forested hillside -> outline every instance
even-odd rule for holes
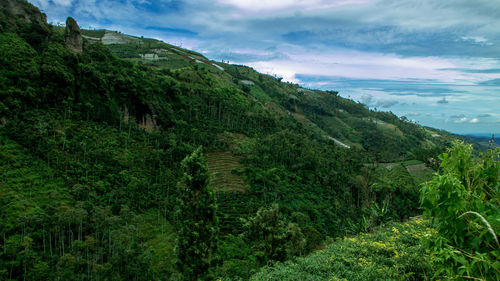
[[[402,221],[419,214],[419,184],[430,179],[441,162],[436,156],[444,151],[454,137],[446,132],[422,127],[392,113],[372,111],[362,104],[340,97],[337,92],[306,89],[272,76],[259,73],[248,67],[211,61],[197,53],[151,39],[135,37],[105,30],[80,30],[72,18],[65,28],[48,25],[43,14],[24,0],[7,0],[0,4],[0,233],[0,280],[167,280],[228,278],[246,280],[262,266],[308,254],[335,238],[369,231],[390,221]],[[206,252],[203,262],[178,265],[184,258],[178,249],[190,246],[193,253]],[[181,244],[185,236],[198,241],[206,238],[189,232],[188,225],[211,234],[210,243]],[[210,229],[201,229],[199,214],[210,216]],[[189,204],[198,208],[195,215],[186,211]]]

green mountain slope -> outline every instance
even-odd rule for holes
[[[368,230],[388,220],[403,220],[418,213],[418,184],[426,177],[403,167],[402,162],[417,159],[435,167],[435,157],[453,138],[450,134],[414,124],[389,113],[370,111],[363,105],[328,92],[307,89],[255,71],[248,67],[211,61],[200,54],[155,40],[103,30],[64,29],[46,24],[44,16],[33,6],[22,0],[9,0],[1,3],[0,18],[0,162],[1,222],[0,279],[129,280],[165,280],[178,278],[181,274],[174,269],[175,212],[181,175],[180,161],[201,144],[208,157],[208,168],[214,173],[212,185],[218,197],[220,233],[216,265],[210,270],[213,276],[246,277],[269,260],[257,250],[257,244],[265,241],[250,241],[241,233],[249,232],[243,220],[254,216],[259,209],[279,204],[281,224],[290,226],[285,232],[297,238],[301,251],[286,251],[272,259],[283,260],[315,250],[327,236],[336,237]],[[69,47],[81,35],[82,45]],[[394,162],[395,169],[384,168]]]

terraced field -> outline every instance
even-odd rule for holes
[[[245,184],[242,177],[233,172],[235,171],[233,170],[244,167],[239,163],[239,158],[230,152],[226,151],[224,152],[212,152],[206,153],[207,158],[207,162],[210,173],[214,174],[214,177],[211,182],[212,186],[216,188],[217,191],[232,192],[232,191],[241,192],[245,192]]]
[[[422,164],[420,164],[406,165],[406,168],[409,174],[414,178],[417,183],[422,183],[431,180],[434,173],[434,171],[426,166],[423,162]]]
[[[240,218],[245,217],[256,211],[249,200],[247,192],[245,193],[246,187],[242,177],[233,172],[234,170],[243,167],[240,163],[238,157],[228,151],[221,152],[212,152],[206,153],[209,172],[215,176],[210,183],[216,189],[217,197],[220,230],[224,233],[241,233],[242,229],[242,222]]]

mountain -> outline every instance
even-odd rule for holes
[[[468,142],[473,143],[476,150],[484,152],[485,151],[489,149],[494,149],[500,146],[500,140],[494,136],[499,136],[500,134],[490,134],[484,133],[482,134],[467,135],[463,136],[467,139]]]
[[[321,247],[327,239],[370,230],[389,220],[400,221],[419,214],[419,184],[431,177],[440,162],[436,157],[457,137],[444,131],[423,127],[391,113],[370,111],[365,105],[340,97],[337,92],[308,89],[273,76],[259,73],[249,67],[212,61],[198,53],[152,39],[131,36],[108,30],[81,30],[75,20],[68,18],[66,28],[48,25],[37,8],[22,0],[8,0],[1,3],[0,18],[0,190],[1,225],[0,278],[8,280],[177,280],[183,275],[175,268],[175,216],[183,173],[180,162],[199,146],[203,147],[208,168],[212,174],[211,187],[217,198],[219,229],[218,249],[208,275],[229,278],[247,278],[262,265],[306,254]],[[251,236],[250,222],[268,219],[268,213],[276,227],[271,240]]]

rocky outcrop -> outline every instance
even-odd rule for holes
[[[0,0],[0,8],[3,12],[4,16],[6,16],[10,27],[3,31],[16,32],[18,28],[18,20],[30,24],[34,26],[38,26],[42,30],[47,30],[46,15],[40,12],[39,9],[29,3],[25,0]],[[6,26],[3,27],[6,28]]]
[[[78,53],[82,53],[83,49],[83,47],[82,49],[83,41],[80,29],[77,23],[73,18],[69,17],[68,17],[66,21],[65,38],[65,44],[68,49],[74,52]]]

